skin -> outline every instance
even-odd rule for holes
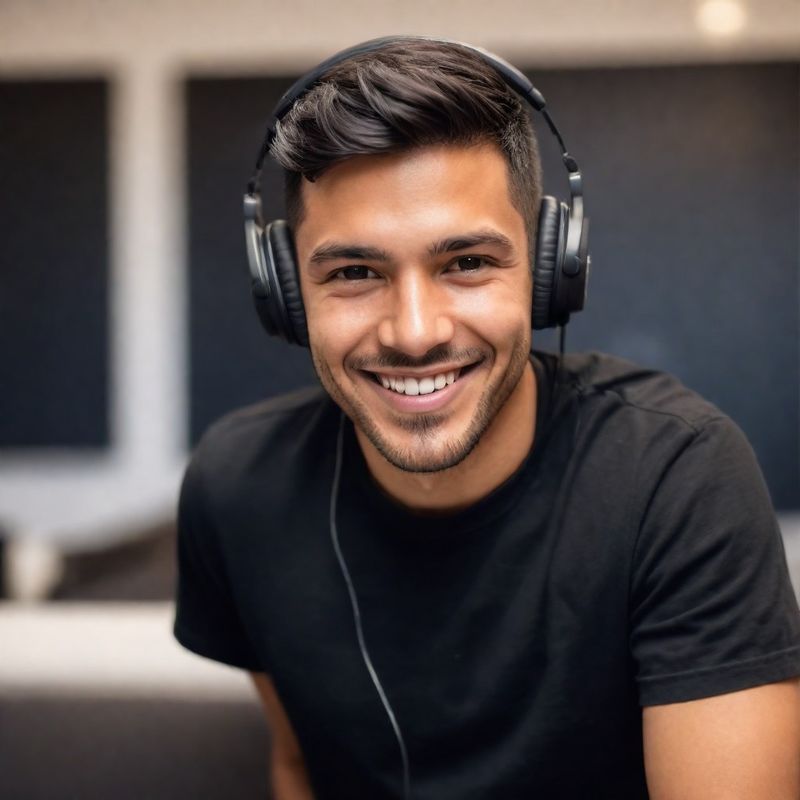
[[[800,681],[794,679],[689,702],[649,707],[642,710],[646,775],[651,800],[798,800],[800,796]]]
[[[537,389],[529,360],[531,283],[525,222],[511,199],[506,162],[497,146],[484,144],[469,147],[433,146],[398,154],[356,157],[326,171],[316,182],[303,182],[304,215],[295,236],[313,360],[322,384],[355,424],[357,437],[371,473],[384,490],[404,505],[421,513],[450,511],[470,505],[508,478],[519,466],[533,444]],[[398,408],[395,394],[380,387],[373,376],[429,376],[460,368],[467,369],[435,410]]]
[[[533,446],[537,388],[529,362],[531,285],[524,223],[510,196],[505,162],[497,148],[484,145],[473,147],[430,147],[402,154],[353,158],[329,170],[317,182],[303,184],[304,215],[295,235],[314,365],[324,386],[354,422],[358,440],[372,475],[388,494],[418,513],[436,513],[466,507],[484,496],[514,472]],[[654,800],[795,800],[800,796],[800,692],[797,679],[709,698],[642,709],[645,764],[649,793]],[[271,762],[276,800],[307,800],[313,796],[296,736],[268,675],[252,673],[272,731]],[[452,386],[459,388],[433,410],[402,403],[376,384],[370,373],[427,375],[462,365],[475,365]],[[483,240],[464,247],[466,237],[477,232]]]
[[[308,777],[303,756],[290,722],[270,677],[263,673],[251,672],[251,676],[268,720],[270,733],[269,766],[270,781],[273,800],[313,800],[313,794]]]

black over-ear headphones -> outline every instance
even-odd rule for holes
[[[262,167],[276,133],[277,125],[298,99],[307,93],[334,66],[351,57],[371,52],[390,44],[421,40],[459,45],[477,54],[493,67],[511,89],[542,115],[559,144],[569,178],[570,204],[545,195],[541,200],[533,274],[533,297],[532,328],[537,329],[566,325],[571,313],[583,309],[591,260],[588,251],[588,218],[584,217],[582,178],[577,162],[567,151],[563,139],[545,106],[545,98],[521,72],[500,57],[480,48],[460,42],[425,37],[403,36],[374,39],[343,50],[324,61],[290,87],[273,110],[266,135],[244,198],[245,233],[254,302],[262,324],[268,333],[291,343],[308,346],[308,333],[291,230],[284,220],[275,220],[265,225],[262,218],[259,186]]]

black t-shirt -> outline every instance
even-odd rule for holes
[[[540,402],[533,450],[512,477],[468,510],[445,516],[417,516],[384,495],[369,475],[349,420],[346,424],[337,516],[340,543],[359,599],[367,647],[407,744],[414,800],[485,800],[489,798],[647,798],[642,751],[641,706],[682,701],[729,692],[800,675],[800,614],[791,588],[779,531],[751,448],[731,421],[672,377],[599,354],[566,356],[560,371],[555,358],[538,352],[534,358]],[[179,584],[175,635],[187,648],[211,658],[271,675],[297,734],[318,800],[401,797],[402,771],[397,741],[360,654],[347,588],[334,555],[328,518],[340,411],[320,389],[266,402],[230,415],[211,428],[198,447],[185,476],[179,511]]]

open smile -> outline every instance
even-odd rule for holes
[[[374,373],[377,380],[382,384],[385,389],[390,389],[398,393],[412,396],[429,394],[442,389],[446,386],[453,384],[460,374],[460,369],[423,377],[386,375]]]
[[[417,412],[426,412],[438,410],[460,393],[467,381],[467,377],[480,362],[446,370],[435,370],[428,373],[415,375],[383,372],[362,371],[376,391],[392,408],[398,411]]]

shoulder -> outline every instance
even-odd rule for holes
[[[670,425],[685,429],[691,433],[698,433],[710,423],[729,420],[719,408],[686,386],[675,376],[665,372],[641,366],[618,357],[596,352],[569,355],[565,357],[563,380],[569,383],[584,401],[615,407],[620,412],[634,418],[648,420],[655,426]]]
[[[264,486],[273,476],[286,475],[295,468],[302,471],[304,462],[315,458],[335,428],[339,410],[321,387],[310,387],[232,411],[213,423],[203,435],[193,452],[186,474],[185,483],[203,484],[203,490],[218,498],[239,490],[250,484]]]
[[[616,479],[629,488],[638,487],[639,500],[644,502],[667,474],[692,476],[698,489],[727,474],[735,467],[748,476],[746,480],[760,486],[762,479],[752,448],[738,426],[716,406],[687,387],[676,377],[665,372],[644,367],[614,356],[592,352],[566,355],[559,373],[556,359],[552,356],[548,365],[556,406],[568,411],[575,424],[571,452],[580,459],[594,482],[601,473],[607,483]]]
[[[231,411],[211,424],[201,438],[196,452],[205,452],[231,446],[237,446],[254,438],[259,439],[281,436],[288,430],[297,431],[312,422],[331,401],[329,395],[320,387],[307,387],[296,391],[268,399]]]

